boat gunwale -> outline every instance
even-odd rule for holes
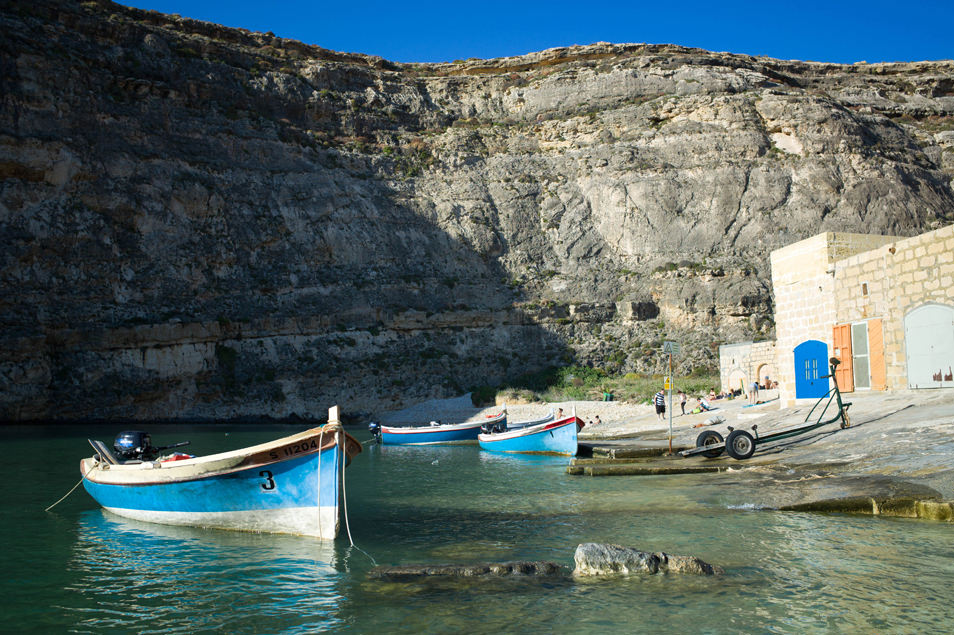
[[[504,419],[507,415],[506,410],[499,414],[482,420],[470,421],[459,423],[441,424],[434,426],[429,425],[425,426],[396,426],[396,427],[381,425],[381,433],[394,434],[419,434],[460,431],[482,426],[489,423],[495,423]]]
[[[96,456],[84,458],[80,463],[80,471],[85,480],[101,485],[128,487],[151,486],[205,480],[315,455],[338,446],[338,431],[343,432],[344,450],[347,460],[363,451],[360,443],[338,425],[327,431],[324,426],[307,430],[268,442],[236,450],[184,460],[161,462],[157,461],[123,464],[107,464],[97,460]],[[273,457],[269,455],[295,443],[306,442],[315,437],[328,437],[316,447],[290,455]],[[134,475],[161,476],[159,480],[124,480]],[[198,470],[207,466],[207,471],[192,472],[188,469]],[[204,464],[217,462],[223,463],[218,466]],[[109,479],[110,475],[118,475],[118,479]],[[176,473],[190,471],[182,476]]]
[[[579,421],[579,417],[571,415],[563,419],[544,423],[539,425],[513,429],[497,433],[483,434],[478,434],[478,440],[485,442],[495,442],[509,440],[526,436],[531,436],[543,432],[554,430]]]
[[[524,421],[517,421],[511,424],[508,421],[508,430],[524,429],[546,423],[549,423],[555,420],[555,414],[552,408],[547,415],[535,419],[531,419]]]

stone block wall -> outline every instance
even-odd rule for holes
[[[775,251],[771,253],[772,276],[776,307],[776,352],[780,405],[786,407],[795,404],[794,348],[806,340],[818,340],[826,343],[830,351],[832,347],[832,328],[836,321],[835,278],[836,262],[898,240],[897,237],[829,232],[820,234]]]
[[[719,346],[720,366],[720,389],[725,392],[739,388],[740,381],[743,387],[751,375],[749,369],[749,362],[753,345],[752,341]]]
[[[750,367],[752,370],[751,377],[758,380],[760,385],[764,385],[765,377],[768,376],[771,382],[780,382],[777,360],[777,351],[776,342],[770,341],[753,343],[750,361]]]
[[[779,387],[780,407],[786,407],[795,404],[794,348],[807,340],[823,341],[833,355],[833,327],[837,324],[850,324],[879,318],[882,325],[887,390],[908,388],[904,319],[910,311],[931,302],[954,307],[954,229],[954,225],[909,238],[861,234],[823,233],[771,253],[772,276],[775,298],[776,342],[744,342],[720,347],[720,369],[723,390],[737,388],[739,375],[743,373],[746,386],[755,376],[762,382],[764,374],[759,368],[773,368]]]
[[[756,378],[761,385],[766,374],[774,381],[779,381],[776,345],[773,340],[763,342],[744,342],[720,346],[720,374],[721,390],[726,392],[742,388],[746,391],[749,384]]]
[[[954,305],[954,225],[910,238],[902,239],[893,238],[874,249],[843,259],[835,264],[835,323],[854,323],[874,318],[882,319],[887,385],[888,391],[908,388],[904,325],[905,315],[914,308],[930,302]]]

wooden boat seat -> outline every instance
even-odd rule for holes
[[[102,441],[89,439],[87,440],[99,456],[101,461],[113,465],[121,464],[122,462],[117,459]]]

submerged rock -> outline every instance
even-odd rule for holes
[[[592,576],[612,574],[651,574],[674,573],[705,575],[723,574],[724,570],[692,556],[673,555],[660,552],[652,553],[610,544],[584,543],[577,546],[574,558],[576,566],[573,576]],[[544,578],[567,577],[567,570],[557,563],[546,561],[512,561],[508,562],[462,565],[432,565],[428,564],[393,566],[376,566],[369,571],[368,578],[391,581],[407,581],[434,578],[529,577]]]
[[[369,571],[368,576],[373,579],[385,579],[395,581],[416,579],[426,577],[480,577],[531,576],[544,577],[563,576],[566,572],[562,566],[556,563],[545,561],[514,561],[510,562],[464,565],[415,565],[393,566],[377,566]]]
[[[612,544],[584,543],[577,547],[574,557],[576,567],[573,574],[577,576],[589,576],[613,574],[644,574],[679,573],[701,575],[715,575],[725,573],[722,568],[709,564],[693,556],[672,555],[661,552],[652,553]]]

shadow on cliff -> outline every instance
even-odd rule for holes
[[[419,118],[438,117],[425,102],[417,114],[369,99],[363,105],[343,95],[366,95],[379,84],[381,65],[360,55],[344,58],[277,38],[109,4],[66,5],[44,0],[15,3],[4,13],[11,36],[4,50],[11,61],[26,56],[37,63],[7,65],[4,115],[17,139],[35,142],[36,152],[18,153],[3,167],[7,263],[17,263],[17,276],[4,278],[2,313],[5,346],[0,357],[0,421],[321,419],[333,403],[349,414],[401,406],[421,399],[452,396],[561,362],[570,352],[560,338],[519,309],[523,297],[497,258],[507,247],[491,227],[442,222],[434,210],[416,207],[415,176],[432,167],[428,155],[412,145],[389,158],[368,134],[422,128]],[[49,36],[49,25],[69,23]]]

